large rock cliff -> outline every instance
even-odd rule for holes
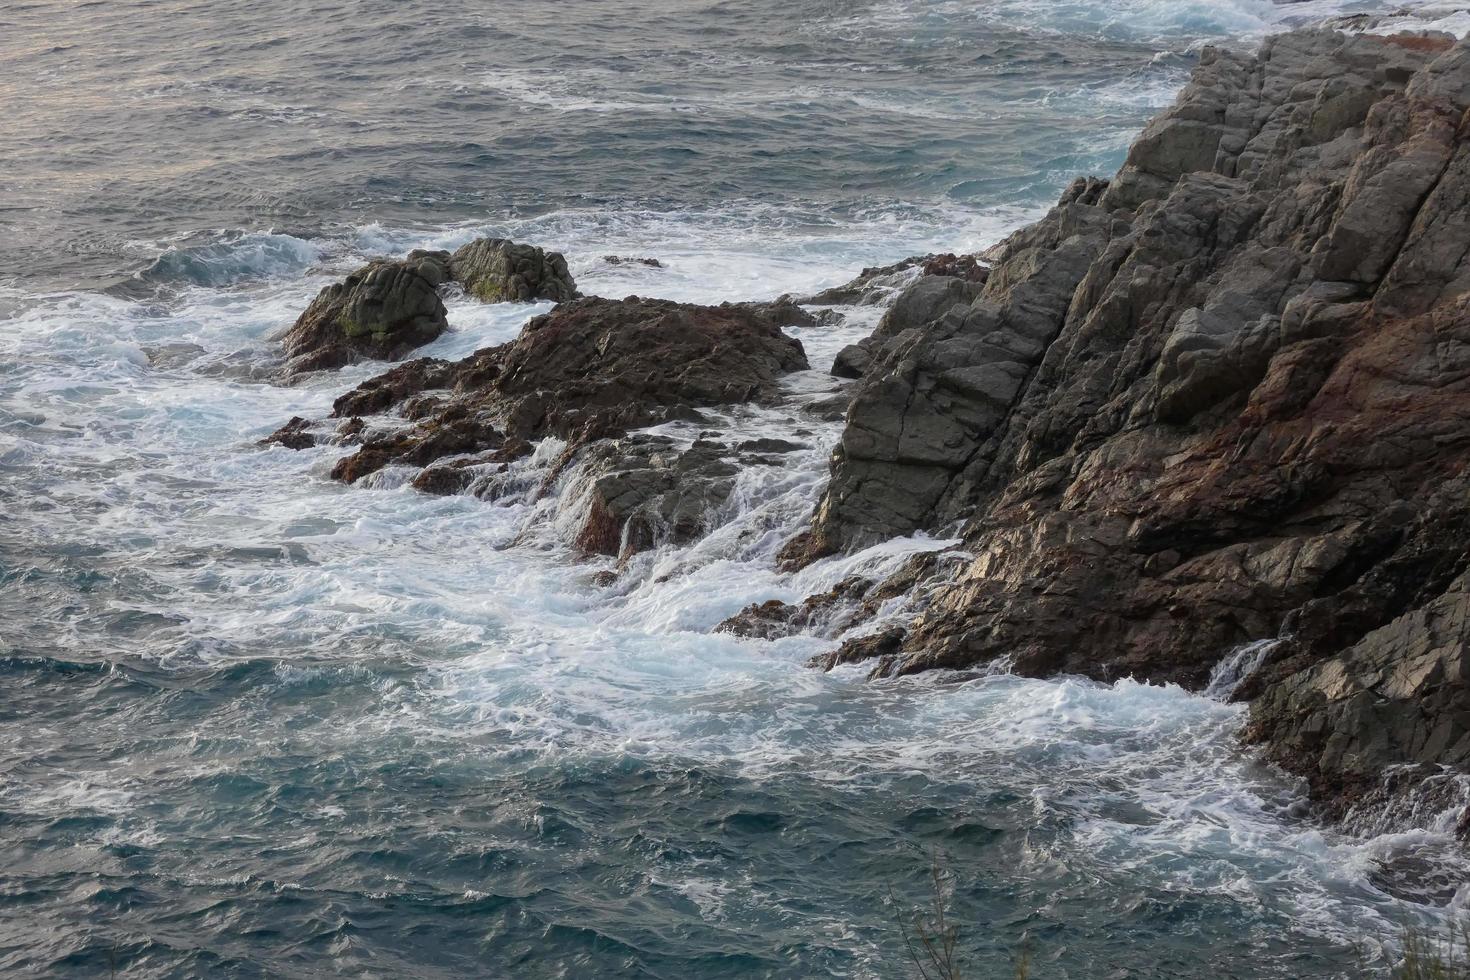
[[[812,528],[784,551],[791,565],[918,529],[959,530],[967,559],[902,633],[847,644],[829,663],[880,653],[879,674],[962,667],[1008,658],[1020,673],[1137,677],[1201,687],[1222,657],[1249,641],[1283,637],[1239,693],[1254,700],[1249,737],[1338,803],[1394,763],[1470,764],[1466,583],[1470,520],[1470,48],[1445,36],[1351,36],[1323,29],[1276,36],[1254,56],[1208,50],[1176,105],[1149,125],[1112,181],[1079,179],[1045,218],[1001,243],[978,296],[871,348]]]

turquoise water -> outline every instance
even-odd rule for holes
[[[1307,821],[1300,788],[1237,749],[1240,708],[1170,687],[947,674],[870,684],[857,669],[818,675],[801,665],[830,641],[811,634],[768,643],[710,634],[710,627],[751,601],[798,598],[948,543],[915,537],[783,575],[772,559],[818,495],[836,428],[789,409],[729,412],[736,432],[799,438],[807,447],[781,467],[750,467],[714,531],[690,548],[643,555],[611,590],[566,545],[578,514],[575,488],[538,503],[423,497],[386,478],[348,489],[327,480],[334,451],[257,450],[253,442],[293,415],[319,416],[373,364],[285,389],[265,382],[272,340],[321,286],[366,257],[497,233],[565,250],[585,291],[709,301],[759,298],[843,281],[863,265],[933,249],[979,249],[1040,211],[1077,172],[1111,173],[1142,122],[1174,96],[1202,42],[1246,45],[1287,19],[1326,16],[1327,4],[970,2],[506,3],[492,6],[143,2],[0,8],[5,124],[0,146],[0,779],[0,972],[7,976],[248,977],[899,977],[913,975],[898,925],[903,909],[930,898],[929,864],[938,857],[969,977],[1003,976],[1024,948],[1038,977],[1321,977],[1355,975],[1407,921],[1438,923],[1457,905],[1464,867],[1447,830],[1431,820],[1353,839]],[[454,357],[511,338],[535,308],[454,302],[449,333],[425,352]],[[832,390],[823,369],[876,315],[855,309],[844,326],[799,330],[815,368],[788,381],[795,400]],[[605,265],[607,253],[660,257],[667,269]]]

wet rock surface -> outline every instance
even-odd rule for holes
[[[827,591],[810,596],[795,606],[777,599],[753,604],[715,626],[716,631],[750,638],[776,639],[804,632],[824,632],[852,625],[858,618],[853,607],[874,585],[873,580],[860,576],[850,576]]]
[[[909,283],[923,273],[923,265],[938,256],[914,256],[886,266],[864,268],[855,278],[841,285],[830,287],[809,295],[792,298],[795,302],[806,305],[879,305],[888,303]]]
[[[905,287],[893,300],[873,334],[856,344],[850,345],[839,352],[831,370],[837,377],[860,378],[877,363],[885,361],[887,354],[912,336],[911,332],[922,329],[955,307],[968,306],[979,294],[987,275],[985,266],[972,265],[964,276],[925,273]]]
[[[426,359],[402,365],[342,396],[333,407],[336,416],[358,415],[401,407],[408,416],[433,428],[468,418],[477,418],[516,438],[586,439],[619,435],[631,429],[676,419],[697,418],[698,407],[777,400],[779,377],[808,366],[801,344],[781,331],[781,326],[807,315],[796,308],[770,304],[733,304],[711,307],[632,297],[622,300],[590,298],[573,301],[528,322],[514,342],[481,350],[455,363]]]
[[[1470,769],[1470,605],[1470,578],[1461,574],[1437,595],[1423,597],[1414,607],[1362,636],[1348,648],[1267,685],[1253,704],[1248,740],[1263,743],[1270,758],[1310,777],[1316,790],[1341,808],[1375,787],[1384,772],[1398,765],[1419,765],[1431,773],[1440,766]]]
[[[664,263],[657,258],[649,257],[623,256],[612,254],[603,256],[602,261],[606,264],[615,266],[628,265],[640,265],[651,268],[660,269],[665,268]]]
[[[708,531],[716,512],[731,496],[739,470],[724,442],[698,440],[686,448],[668,437],[639,434],[622,439],[600,441],[587,448],[580,461],[578,477],[585,488],[571,487],[568,493],[586,493],[585,515],[574,543],[585,552],[625,558],[663,543],[684,544]]]
[[[1253,699],[1251,737],[1330,801],[1396,763],[1465,764],[1470,747],[1470,706],[1465,693],[1465,575],[1470,547],[1470,219],[1470,48],[1445,36],[1399,38],[1304,30],[1268,40],[1257,56],[1207,50],[1179,102],[1147,127],[1114,180],[1078,179],[1046,217],[1000,245],[984,281],[914,279],[874,338],[839,365],[860,380],[814,523],[783,552],[792,567],[918,529],[960,534],[971,560],[909,624],[845,643],[831,663],[878,657],[882,674],[969,667],[1007,657],[1022,674],[1076,673],[1107,680],[1127,675],[1201,688],[1220,658],[1249,640],[1289,636],[1238,694]]]

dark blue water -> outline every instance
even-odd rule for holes
[[[1439,922],[1463,870],[1446,827],[1405,825],[1365,840],[1322,830],[1303,817],[1301,788],[1238,751],[1239,708],[1171,688],[996,676],[867,683],[859,670],[815,674],[801,664],[830,644],[816,635],[762,643],[708,632],[749,601],[802,598],[857,572],[879,576],[937,541],[910,538],[786,576],[772,559],[819,493],[836,427],[784,409],[734,412],[727,423],[748,435],[800,435],[810,446],[782,468],[752,466],[716,529],[692,547],[642,556],[611,591],[566,546],[576,495],[504,506],[419,495],[388,480],[347,489],[327,480],[334,450],[258,450],[253,442],[292,415],[318,416],[372,364],[287,389],[260,381],[277,333],[325,283],[364,257],[498,233],[565,250],[584,290],[707,301],[756,298],[842,281],[863,265],[930,249],[979,249],[1036,213],[1078,172],[1110,173],[1144,120],[1171,99],[1203,41],[1248,45],[1286,17],[1324,17],[1328,4],[892,0],[530,4],[160,2],[0,5],[0,812],[0,975],[167,977],[910,977],[900,921],[931,897],[935,859],[968,977],[1006,976],[1023,949],[1041,977],[1321,977],[1354,975],[1406,921]],[[535,308],[453,302],[450,332],[426,352],[450,358],[511,337]],[[824,394],[834,351],[871,329],[876,312],[853,310],[845,326],[802,331],[815,370],[791,379],[793,398]],[[666,269],[602,264],[606,253],[658,256]]]

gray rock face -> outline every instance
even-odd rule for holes
[[[947,275],[925,274],[912,282],[899,293],[871,336],[840,351],[831,370],[836,377],[860,378],[877,360],[881,360],[912,331],[923,328],[955,307],[968,305],[979,294],[984,282],[984,275],[972,280]]]
[[[1373,785],[1388,767],[1400,765],[1453,766],[1470,772],[1470,576],[1461,574],[1442,592],[1372,631],[1335,656],[1291,674],[1266,689],[1252,707],[1251,737],[1267,745],[1269,755],[1308,775],[1320,790],[1337,799],[1339,806]]]
[[[1257,702],[1254,730],[1283,765],[1308,775],[1327,797],[1388,763],[1463,760],[1462,731],[1463,585],[1450,586],[1470,563],[1470,492],[1449,492],[1470,468],[1470,109],[1470,48],[1447,37],[1376,37],[1310,29],[1269,39],[1254,57],[1208,50],[1176,105],[1149,125],[1112,181],[1078,180],[1045,218],[1002,243],[979,294],[870,344],[848,361],[861,378],[813,525],[783,553],[792,565],[920,528],[960,533],[973,561],[943,584],[906,630],[846,646],[833,661],[879,655],[890,672],[969,666],[1008,656],[1021,673],[1140,677],[1202,687],[1213,665],[1240,643],[1292,633],[1243,692]]]

